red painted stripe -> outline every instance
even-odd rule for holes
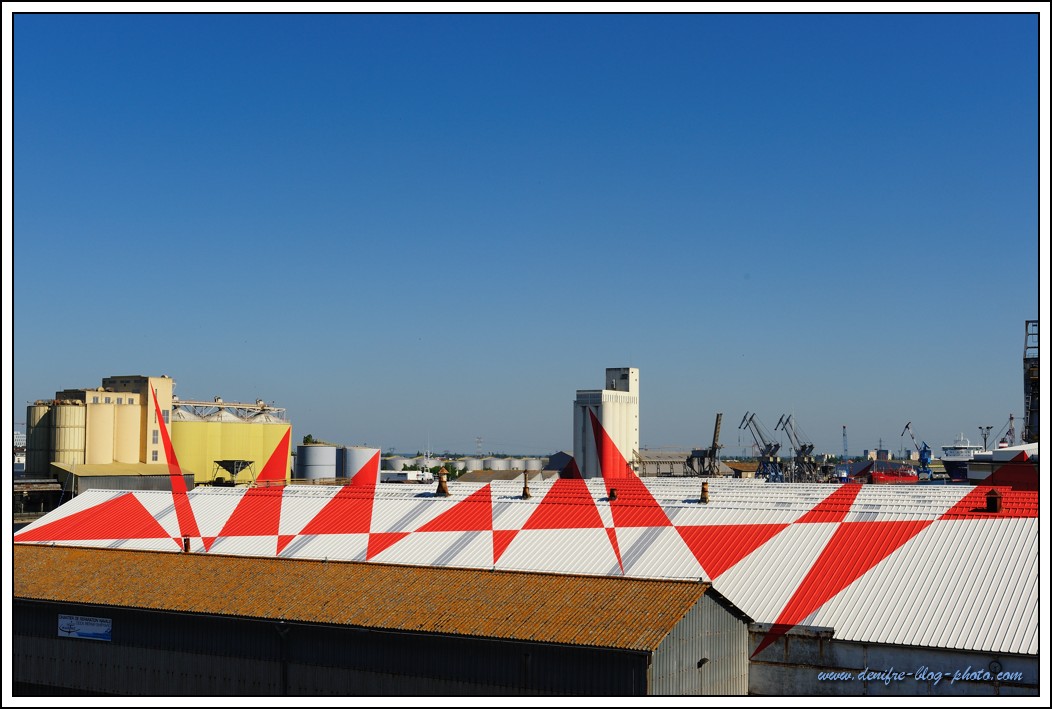
[[[296,538],[296,535],[279,535],[277,539],[276,555],[280,555],[283,550],[290,542]]]
[[[623,563],[618,544],[616,534],[616,529],[612,528],[605,528],[614,552],[617,558],[622,575],[624,574],[624,570]]]
[[[796,521],[798,523],[836,523],[843,522],[851,507],[862,488],[862,484],[852,483],[846,483],[841,485],[811,510]]]
[[[492,510],[490,485],[487,484],[415,531],[421,532],[476,531],[487,531],[492,530]]]
[[[379,483],[380,453],[378,449],[370,460],[366,462],[360,470],[355,473],[351,480],[350,485],[361,487],[374,487]]]
[[[275,449],[270,456],[263,469],[256,479],[257,482],[280,482],[285,483],[287,479],[287,465],[290,449],[290,445],[291,427],[285,431],[285,433]]]
[[[790,525],[789,524],[768,524],[705,525],[701,526],[677,526],[676,529],[710,579],[715,579]]]
[[[790,628],[797,624],[931,524],[932,519],[912,522],[898,521],[876,522],[852,522],[840,524],[782,611],[779,617],[754,652],[753,657],[767,647]]]
[[[619,481],[626,477],[635,477],[623,455],[601,424],[593,412],[589,409],[590,416],[601,473],[606,482]]]
[[[151,388],[157,420],[169,470],[173,499],[181,536],[186,537],[201,537],[192,507],[187,496],[187,488],[157,399],[156,391]]]

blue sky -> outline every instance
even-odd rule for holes
[[[905,423],[935,447],[989,424],[997,434],[1013,412],[1021,429],[1024,322],[1039,317],[1041,207],[1040,40],[1038,14],[838,15],[18,15],[13,17],[13,209],[10,410],[24,422],[26,402],[119,374],[169,374],[183,399],[265,400],[288,409],[294,435],[398,450],[475,451],[542,454],[571,447],[574,390],[600,387],[605,367],[634,366],[641,370],[641,443],[650,448],[703,446],[720,411],[728,456],[752,442],[736,425],[749,410],[770,429],[788,411],[820,452],[840,452],[845,424],[852,454],[883,442],[897,451]]]

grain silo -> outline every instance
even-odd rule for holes
[[[114,459],[114,446],[115,432],[114,428],[115,414],[115,405],[111,403],[90,404],[85,407],[86,438],[85,463],[105,465],[111,464]]]
[[[47,402],[39,400],[27,407],[27,443],[26,472],[34,474],[44,474],[48,472],[50,460],[51,442],[51,431],[53,416],[51,408]]]
[[[132,464],[140,462],[141,430],[141,407],[133,403],[122,403],[115,406],[115,425],[113,451],[113,462]]]
[[[84,464],[84,460],[86,437],[86,414],[83,402],[71,400],[60,400],[53,408],[53,426],[51,430],[51,452],[52,462],[67,464]]]

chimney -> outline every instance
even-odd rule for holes
[[[1003,508],[1002,493],[995,488],[991,488],[986,495],[986,512],[993,513],[1001,513]]]
[[[182,541],[183,543],[183,552],[187,554],[190,550],[190,540],[189,536],[184,536]]]
[[[701,495],[700,502],[706,505],[709,501],[709,492],[708,481],[704,481],[702,485]]]
[[[450,495],[447,485],[447,472],[443,467],[438,474],[439,481],[437,486],[436,495],[446,497]]]
[[[528,487],[528,472],[524,470],[524,485],[522,493],[522,499],[530,499],[531,495],[530,491]]]
[[[617,499],[617,495],[616,488],[610,488],[608,498],[611,502],[616,500]]]

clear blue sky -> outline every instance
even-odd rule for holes
[[[16,422],[25,420],[26,402],[118,374],[171,375],[182,399],[265,400],[288,409],[294,435],[396,449],[474,452],[477,435],[486,451],[541,455],[571,447],[574,390],[601,387],[605,367],[634,366],[641,369],[641,442],[645,447],[697,446],[709,441],[715,412],[723,412],[727,455],[752,442],[736,425],[749,410],[769,429],[788,411],[821,452],[840,452],[845,424],[852,454],[883,442],[897,451],[905,422],[937,450],[960,430],[977,441],[979,424],[1001,429],[1013,412],[1021,429],[1024,321],[1039,317],[1040,208],[1040,15],[18,15],[13,17],[13,305],[12,385],[6,393]]]

